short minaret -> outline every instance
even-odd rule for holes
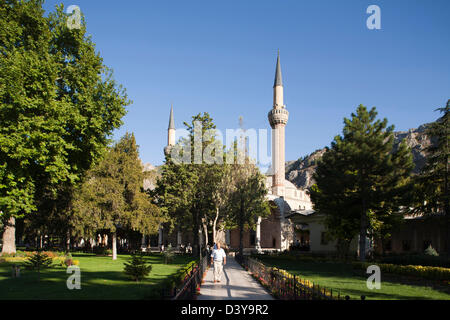
[[[171,148],[175,145],[175,129],[173,113],[173,105],[171,105],[170,117],[169,119],[168,134],[168,138],[167,145],[164,149],[164,153],[167,155],[171,153],[170,152]]]
[[[272,130],[272,168],[273,172],[272,191],[272,195],[284,196],[285,166],[285,127],[288,121],[289,113],[285,107],[283,97],[283,87],[279,52],[278,51],[277,61],[273,91],[273,108],[268,112],[268,117]]]

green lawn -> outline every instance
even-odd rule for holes
[[[137,283],[129,280],[123,272],[124,264],[130,255],[118,255],[117,260],[113,261],[111,257],[99,256],[88,254],[73,254],[73,258],[79,261],[79,266],[81,270],[81,290],[68,290],[66,284],[67,278],[70,276],[63,267],[56,267],[48,269],[41,273],[41,278],[39,282],[35,271],[21,271],[21,278],[11,278],[11,263],[0,263],[0,300],[11,299],[140,299],[157,298],[159,293],[156,287],[168,276],[173,274],[193,258],[188,256],[177,256],[172,264],[163,264],[162,256],[156,254],[145,257],[148,263],[152,264],[153,268],[150,274],[144,281]]]
[[[366,285],[368,274],[365,278],[361,272],[354,272],[351,265],[343,263],[333,263],[297,261],[278,259],[260,257],[258,259],[270,266],[278,267],[303,278],[325,287],[333,289],[333,293],[339,291],[342,296],[349,295],[352,299],[360,299],[360,295],[365,295],[367,299],[375,299],[379,300],[383,299],[419,299],[450,300],[450,287],[443,285],[437,285],[436,282],[418,281],[414,281],[414,285],[405,284],[405,280],[391,275],[381,275],[381,289],[369,290]]]

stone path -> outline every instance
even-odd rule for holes
[[[213,283],[213,267],[211,266],[207,272],[203,283],[200,288],[200,295],[198,295],[197,300],[273,300],[273,297],[246,271],[237,263],[233,257],[227,257],[227,263],[224,267],[221,282],[217,283]]]

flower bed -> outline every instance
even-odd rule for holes
[[[65,253],[59,252],[45,251],[41,253],[44,254],[51,258],[54,264],[64,267],[67,267],[73,265],[79,265],[79,260],[72,259],[71,255],[66,255]],[[24,263],[37,252],[31,251],[21,252],[17,251],[15,255],[8,255],[0,256],[0,263],[15,263],[20,264]]]

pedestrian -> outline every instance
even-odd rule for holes
[[[222,274],[223,269],[223,265],[227,264],[226,263],[226,256],[225,251],[221,248],[221,244],[217,242],[216,247],[217,248],[213,250],[211,256],[211,264],[214,264],[214,283],[219,282],[220,282]]]

